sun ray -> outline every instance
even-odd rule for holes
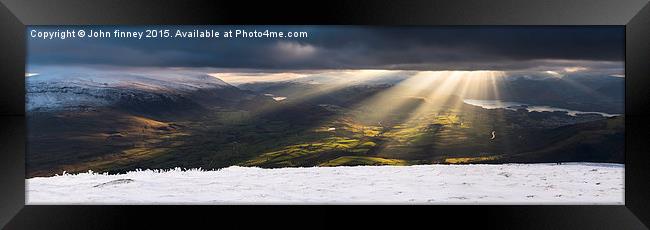
[[[310,75],[310,77],[324,75],[330,80],[326,83],[313,83],[313,90],[298,94],[272,106],[260,107],[253,112],[250,117],[260,117],[266,114],[281,111],[284,109],[299,107],[313,99],[335,93],[338,91],[343,90],[354,85],[362,85],[367,82],[378,78],[394,74],[398,71],[388,70],[362,69],[364,70],[353,70],[335,71],[320,73],[320,75]],[[304,78],[309,76],[300,76],[292,79]]]
[[[372,111],[381,119],[386,119],[391,118],[392,112],[408,112],[408,117],[401,119],[397,119],[395,123],[383,123],[389,130],[395,127],[411,127],[417,130],[426,128],[434,120],[440,118],[440,112],[444,112],[443,119],[447,116],[451,116],[455,119],[460,119],[462,116],[460,111],[464,105],[462,99],[468,95],[471,91],[483,91],[479,94],[487,94],[487,87],[494,78],[498,76],[504,76],[503,72],[489,71],[429,71],[418,74],[402,84],[412,86],[403,88],[397,87],[391,90],[401,92],[403,97],[413,96],[417,96],[423,99],[423,103],[421,103],[415,108],[410,111],[398,111],[404,108],[400,103],[406,103],[404,99],[388,104],[383,100],[390,95],[390,97],[396,96],[394,92],[381,94],[369,101],[364,101],[363,103],[383,104],[387,106],[391,105],[389,109],[383,109],[380,111]],[[374,153],[378,155],[388,154],[385,150],[385,146],[390,146],[399,145],[400,140],[388,140],[383,149],[380,149]],[[462,125],[462,121],[455,121]]]

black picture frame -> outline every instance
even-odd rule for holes
[[[325,227],[340,224],[339,220],[353,220],[362,228],[374,224],[402,227],[412,224],[428,224],[436,226],[447,223],[458,225],[480,223],[479,227],[513,229],[645,229],[650,225],[650,170],[647,143],[650,125],[647,119],[650,113],[650,7],[647,0],[527,0],[392,1],[388,0],[356,1],[280,2],[276,1],[126,1],[122,0],[106,1],[60,0],[56,1],[0,0],[0,226],[9,229],[61,229],[154,228],[155,225],[189,227],[199,223],[214,227],[227,223],[236,223],[247,226],[272,227],[321,225]],[[237,24],[391,25],[625,25],[626,36],[625,83],[625,150],[625,205],[573,205],[421,206],[392,206],[388,207],[348,206],[254,206],[40,206],[25,205],[25,95],[26,25],[147,25],[152,24]],[[294,222],[307,220],[313,224],[301,225]]]

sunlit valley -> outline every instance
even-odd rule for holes
[[[624,78],[606,75],[581,75],[578,69],[569,69],[563,73],[541,71],[524,74],[510,71],[466,70],[455,71],[339,70],[281,73],[258,73],[253,77],[246,77],[251,73],[183,71],[162,68],[154,70],[80,70],[61,68],[27,77],[28,142],[27,177],[91,171],[116,173],[139,169],[197,168],[216,169],[236,165],[268,168],[322,166],[496,163],[601,162],[623,163],[624,121],[623,110]]]

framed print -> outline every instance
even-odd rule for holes
[[[123,228],[180,212],[195,219],[217,211],[231,217],[248,213],[296,213],[296,219],[313,212],[363,212],[372,216],[395,209],[401,214],[430,212],[458,223],[467,215],[501,228],[550,229],[577,228],[646,229],[649,215],[645,138],[647,105],[648,9],[646,1],[496,2],[465,1],[451,2],[412,1],[401,3],[384,1],[316,3],[318,10],[291,3],[197,2],[96,2],[61,1],[50,5],[40,2],[2,1],[3,84],[1,88],[3,189],[1,223],[8,228]],[[158,217],[137,219],[131,217],[144,212]],[[260,224],[279,219],[270,214]]]

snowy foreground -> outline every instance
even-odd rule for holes
[[[231,167],[216,171],[183,170],[159,171],[138,171],[117,175],[87,173],[27,179],[27,204],[286,204],[373,204],[377,203],[392,204],[568,204],[624,204],[624,166],[620,164],[601,164],[573,163],[560,165],[552,164],[461,165],[377,166],[296,168],[267,169],[244,167]]]

